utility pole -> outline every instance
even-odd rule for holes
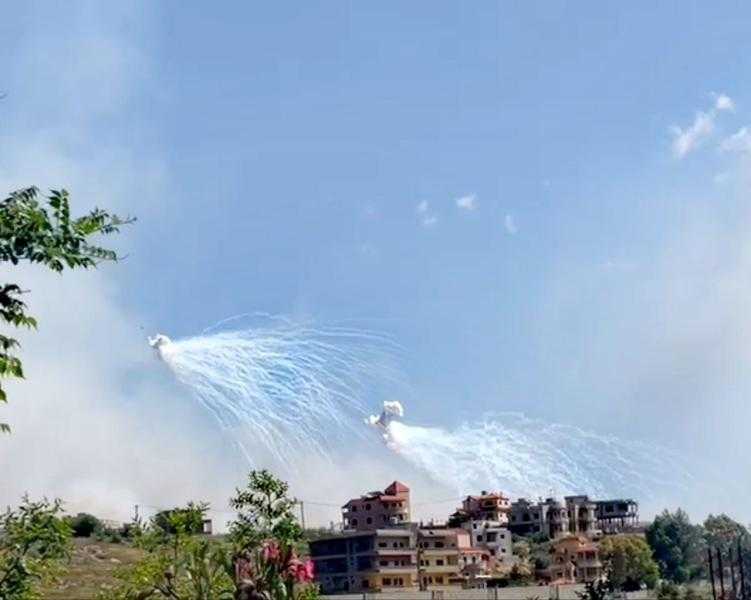
[[[301,519],[301,524],[304,531],[306,529],[306,525],[304,507],[304,501],[300,500],[299,499],[298,503],[300,507]]]

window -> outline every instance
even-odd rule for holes
[[[367,517],[366,522],[367,525],[372,524],[372,519],[371,517]]]
[[[362,587],[366,589],[369,588],[369,580],[367,579],[363,579],[362,582]]]
[[[482,535],[478,535],[477,537],[477,541],[480,542],[484,541],[483,540],[483,536]]]
[[[351,524],[354,526],[356,526],[358,525],[358,521],[356,518],[351,520]]]
[[[385,542],[379,542],[378,545],[381,548],[385,548],[387,547],[387,543]]]
[[[436,541],[435,543],[435,547],[438,548],[444,548],[444,542],[440,541]]]
[[[391,585],[391,578],[383,578],[383,585],[387,586],[390,585]]]
[[[436,559],[436,566],[443,566],[444,564],[444,560],[442,559]]]
[[[369,503],[365,505],[365,509],[368,511],[371,510],[371,503],[370,505]]]

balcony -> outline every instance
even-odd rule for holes
[[[439,574],[458,573],[460,572],[460,568],[458,564],[452,565],[438,565],[422,566],[418,569],[420,573],[429,574]]]
[[[415,549],[405,548],[375,548],[372,553],[382,556],[403,556],[413,558],[415,557],[417,552]]]

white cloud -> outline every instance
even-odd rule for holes
[[[715,101],[715,109],[719,111],[734,111],[735,107],[734,101],[728,96],[724,94],[717,94]]]
[[[675,126],[671,129],[674,136],[672,147],[673,155],[678,158],[682,158],[700,146],[706,138],[710,136],[713,132],[715,127],[715,113],[712,111],[708,113],[698,112],[693,122],[689,127],[685,129]]]
[[[751,131],[749,131],[747,127],[741,127],[738,131],[724,139],[720,144],[720,149],[725,152],[731,152],[746,153],[751,152]]]
[[[707,138],[714,134],[716,121],[719,112],[734,110],[735,105],[732,99],[724,94],[715,94],[715,101],[713,106],[708,112],[698,111],[691,125],[685,128],[674,126],[670,129],[673,135],[672,151],[674,156],[679,159],[684,157],[701,146]]]
[[[422,220],[421,222],[424,227],[431,227],[435,225],[437,223],[438,219],[435,215],[426,215]]]
[[[419,214],[423,214],[427,212],[429,208],[429,204],[427,200],[423,200],[417,204],[416,211]]]
[[[511,235],[515,235],[518,231],[518,228],[515,222],[515,220],[511,214],[506,214],[504,218],[504,227],[507,233]]]
[[[477,209],[477,202],[476,195],[472,194],[470,195],[466,195],[456,199],[456,205],[459,209],[471,211]]]

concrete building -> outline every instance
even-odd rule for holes
[[[419,578],[422,589],[431,590],[462,586],[466,578],[462,571],[466,565],[460,558],[467,555],[467,551],[471,550],[471,538],[468,531],[458,528],[425,528],[418,531],[417,543],[418,547],[418,560]]]
[[[598,580],[603,574],[603,567],[597,546],[585,537],[577,535],[568,535],[555,541],[550,549],[551,560],[547,575],[551,583],[581,583]]]
[[[592,537],[600,533],[597,526],[597,503],[589,499],[588,495],[565,496],[566,509],[568,514],[568,530],[574,534],[579,534]]]
[[[605,500],[596,502],[596,512],[597,526],[599,530],[606,534],[613,534],[634,529],[639,526],[638,503],[631,499],[618,499],[614,500]]]
[[[395,481],[382,492],[376,491],[348,501],[342,508],[344,529],[371,530],[395,526],[403,526],[410,522],[410,492],[408,487],[397,481]]]
[[[328,537],[310,542],[310,555],[315,564],[316,576],[323,593],[414,590],[418,587],[416,536],[415,530],[410,528],[389,528],[352,532],[342,535]]]
[[[569,532],[568,510],[558,499],[551,498],[535,503],[523,498],[511,503],[511,510],[508,527],[513,533],[520,535],[531,535],[540,534],[553,539]]]
[[[480,520],[471,520],[463,523],[461,527],[469,532],[471,537],[470,540],[472,547],[485,551],[489,557],[491,563],[496,563],[502,565],[510,565],[514,562],[512,546],[512,535],[508,528],[496,521]]]
[[[511,511],[511,500],[500,492],[492,492],[482,491],[480,495],[476,496],[468,496],[463,500],[461,508],[454,514],[458,516],[465,515],[468,519],[483,520],[497,522],[505,526],[508,522],[508,516]]]

